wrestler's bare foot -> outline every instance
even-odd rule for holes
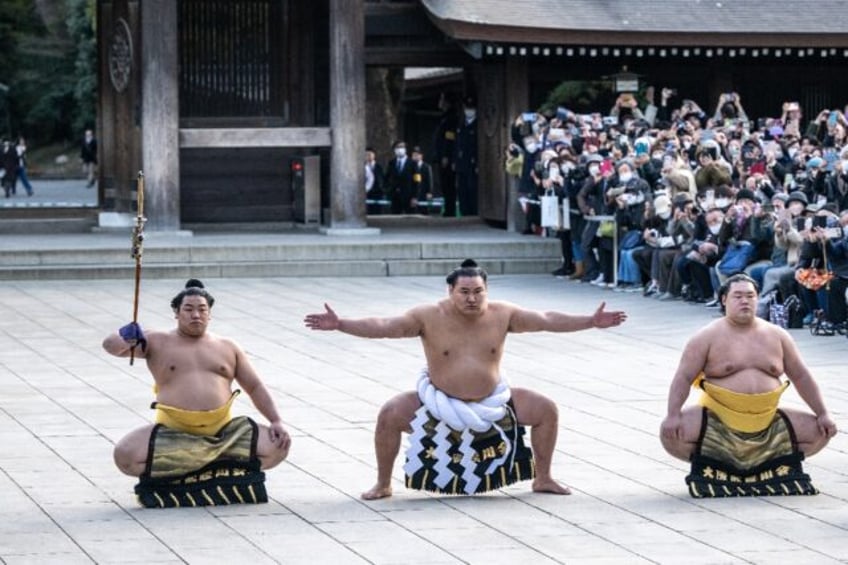
[[[570,495],[572,492],[569,487],[560,484],[551,478],[543,479],[537,477],[533,482],[532,491],[537,492],[548,493],[562,495]]]
[[[392,496],[392,490],[391,486],[383,486],[378,484],[373,487],[367,491],[361,494],[361,498],[365,500],[375,500],[390,497]]]

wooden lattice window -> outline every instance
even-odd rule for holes
[[[284,48],[286,32],[286,0],[179,0],[178,16],[179,36],[179,75],[180,113],[182,118],[271,118],[285,121],[286,117]]]

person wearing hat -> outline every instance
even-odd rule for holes
[[[634,251],[632,256],[638,267],[644,281],[648,281],[643,292],[644,296],[655,295],[660,296],[668,290],[665,285],[666,281],[661,279],[659,268],[660,257],[667,252],[673,253],[677,245],[669,230],[672,219],[672,199],[664,192],[657,192],[645,214],[643,225],[643,238],[645,242],[645,246]]]
[[[698,149],[696,156],[699,164],[695,172],[695,180],[698,191],[702,192],[708,187],[713,187],[721,185],[728,185],[732,184],[731,174],[718,160],[718,148],[710,146],[703,146]]]
[[[793,216],[794,217],[802,216],[809,203],[806,194],[800,191],[793,191],[788,194],[786,202],[786,207]]]
[[[834,170],[827,178],[827,194],[828,201],[835,203],[839,210],[844,210],[848,209],[848,147],[845,147],[841,152],[839,161],[834,164]]]
[[[719,283],[723,284],[729,275],[735,274],[728,270],[727,266],[744,245],[740,246],[744,241],[751,245],[748,249],[750,253],[745,261],[744,271],[749,275],[751,267],[758,263],[762,264],[769,263],[773,246],[773,220],[771,216],[763,212],[755,193],[749,189],[743,188],[736,193],[734,205],[728,208],[719,236],[721,252],[721,258],[717,264],[715,270]]]
[[[805,165],[805,172],[797,175],[796,178],[797,189],[803,192],[807,195],[810,204],[815,203],[819,204],[826,200],[827,196],[826,180],[827,178],[826,163],[821,157],[815,156],[807,161]]]
[[[789,194],[782,192],[775,192],[771,198],[772,207],[775,214],[780,214],[784,212],[789,198]]]
[[[798,263],[803,237],[795,218],[803,218],[803,213],[806,207],[806,196],[800,192],[796,192],[792,201],[793,205],[789,206],[789,201],[792,196],[782,193],[776,193],[772,198],[774,209],[774,243],[770,266],[760,273],[761,286],[760,296],[764,296],[771,291],[778,288],[781,278],[792,275]]]
[[[463,112],[457,132],[455,147],[455,158],[454,162],[456,177],[457,194],[459,205],[459,215],[464,216],[476,216],[478,212],[478,149],[476,103],[473,97],[468,96],[463,101]]]
[[[607,191],[614,186],[613,181],[613,171],[611,165],[599,154],[595,153],[589,155],[586,160],[587,164],[588,174],[577,196],[578,206],[585,219],[583,231],[581,235],[581,252],[584,258],[582,282],[590,282],[599,284],[607,280],[612,280],[611,264],[609,273],[601,273],[602,266],[596,258],[596,252],[599,248],[601,241],[597,234],[600,225],[600,221],[592,221],[592,216],[609,214],[613,209],[607,201]],[[597,251],[599,258],[601,252]]]

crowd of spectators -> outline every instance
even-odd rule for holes
[[[642,108],[633,94],[621,93],[610,111],[580,114],[563,107],[548,111],[523,113],[514,119],[504,167],[515,180],[526,223],[524,234],[554,234],[561,239],[563,264],[553,275],[617,291],[636,292],[661,300],[681,300],[718,308],[717,289],[728,276],[744,270],[761,286],[759,314],[782,324],[809,325],[819,334],[846,333],[846,288],[848,284],[848,144],[846,138],[848,108],[823,110],[806,122],[798,102],[785,101],[777,117],[750,120],[738,92],[722,93],[712,114],[691,100],[679,98],[675,91],[664,87],[655,101],[653,88],[648,88]],[[556,194],[563,208],[556,226],[542,225],[540,199],[544,195]],[[830,273],[811,282],[798,274]],[[799,323],[786,322],[789,306]]]

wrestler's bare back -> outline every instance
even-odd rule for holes
[[[514,305],[490,300],[486,309],[478,315],[472,316],[458,312],[451,300],[445,299],[434,305],[421,306],[412,312],[419,320],[422,326],[421,339],[428,366],[430,379],[435,386],[450,396],[465,400],[479,400],[486,397],[494,390],[501,378],[499,367]]]
[[[143,354],[158,389],[157,401],[188,410],[209,410],[220,407],[229,399],[238,365],[238,349],[232,341],[207,332],[198,337],[181,335],[177,329],[169,332],[148,332],[148,350]]]
[[[779,386],[778,378],[784,373],[784,356],[783,335],[778,327],[762,320],[755,320],[751,326],[739,328],[735,326],[724,317],[706,326],[693,340],[702,344],[707,348],[706,359],[703,368],[706,379],[725,388],[741,393],[750,394],[769,392]]]

